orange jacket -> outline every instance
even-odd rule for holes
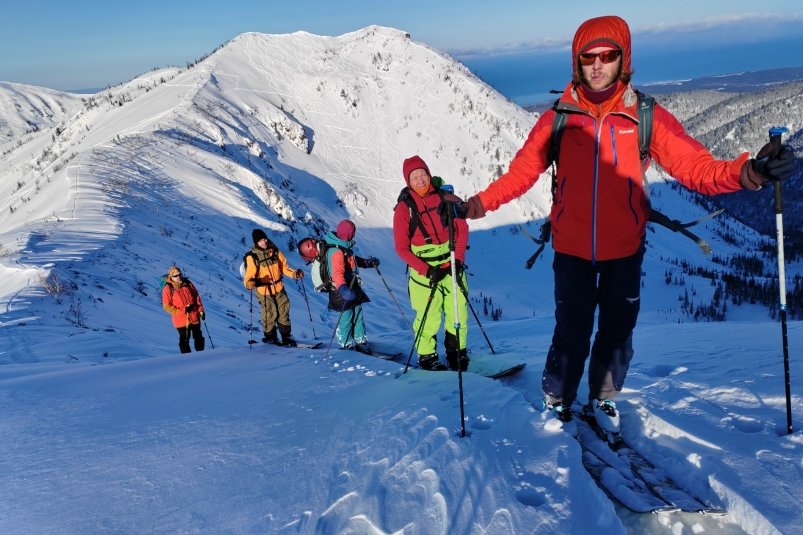
[[[245,257],[245,265],[244,286],[250,290],[256,287],[257,294],[274,296],[283,290],[282,276],[285,275],[295,279],[295,270],[288,265],[285,255],[279,250],[270,245],[265,251],[255,245]],[[252,254],[256,255],[259,266],[255,264]]]
[[[204,308],[199,294],[191,281],[182,277],[180,281],[176,283],[169,279],[162,289],[162,302],[164,310],[171,314],[173,326],[180,329],[200,322],[200,318],[199,314]]]

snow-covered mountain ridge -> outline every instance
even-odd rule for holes
[[[239,340],[251,322],[245,313],[247,298],[236,269],[255,226],[265,228],[298,266],[301,261],[292,251],[298,238],[322,233],[346,216],[357,221],[359,250],[382,258],[391,287],[404,296],[402,267],[391,247],[390,215],[402,183],[401,160],[418,153],[463,196],[476,192],[503,171],[537,118],[504,98],[446,55],[417,42],[400,30],[374,26],[337,37],[321,37],[302,32],[288,35],[242,34],[188,69],[161,69],[88,98],[11,84],[2,85],[4,124],[25,125],[23,118],[52,107],[62,110],[32,132],[17,125],[0,148],[2,201],[0,216],[3,284],[3,324],[16,334],[7,338],[4,362],[37,360],[36,337],[16,336],[45,327],[51,338],[77,335],[113,339],[148,355],[172,344],[169,329],[150,340],[128,339],[126,322],[115,322],[109,310],[137,309],[137,321],[158,325],[166,320],[155,295],[158,276],[175,260],[203,287],[225,328],[226,343]],[[472,265],[490,264],[521,281],[546,281],[531,289],[535,299],[519,299],[494,270],[475,270],[472,286],[503,308],[507,318],[550,313],[549,252],[530,274],[520,268],[534,245],[518,233],[518,223],[528,223],[532,234],[549,210],[549,180],[541,180],[527,195],[472,225]],[[702,133],[729,130],[726,142],[711,143],[723,157],[760,146],[764,121],[781,122],[782,114],[766,115],[781,98],[794,110],[800,98],[799,87],[784,86],[753,97],[742,96],[735,115],[718,111],[706,122],[706,110],[727,103],[692,93],[666,102],[679,113],[691,106],[686,119]],[[684,285],[679,259],[687,257],[711,270],[723,270],[702,256],[686,239],[659,229],[650,244],[657,264],[648,271]],[[723,258],[759,246],[767,240],[724,216],[699,231]],[[684,220],[702,215],[692,196],[662,183],[661,174],[653,170],[652,200],[672,216]],[[677,321],[694,313],[677,307],[679,288],[673,284],[655,300],[655,310]],[[45,96],[53,102],[22,113],[20,102],[45,101]],[[313,294],[310,308],[326,321],[323,304]],[[380,284],[374,297],[380,305],[393,305]],[[700,289],[703,304],[712,297],[710,290]],[[25,351],[11,351],[23,339]],[[800,130],[793,118],[783,124]]]

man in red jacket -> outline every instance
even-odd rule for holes
[[[621,390],[633,355],[632,334],[639,313],[641,272],[649,201],[644,185],[644,171],[639,151],[637,96],[631,84],[631,34],[625,21],[613,15],[586,20],[577,30],[572,45],[573,80],[566,86],[557,106],[568,114],[560,144],[556,178],[557,186],[550,215],[554,252],[556,323],[542,378],[545,406],[554,411],[561,420],[568,421],[590,350],[588,412],[593,413],[601,427],[612,434],[619,433],[619,414],[612,399]],[[728,193],[743,189],[756,190],[769,180],[782,180],[794,173],[795,161],[788,146],[770,161],[750,159],[747,152],[732,160],[718,160],[700,143],[688,135],[674,115],[655,103],[649,156],[685,187],[704,194]],[[552,124],[557,112],[551,109],[541,116],[504,174],[466,202],[452,197],[449,207],[457,217],[478,218],[527,192],[547,168]],[[591,342],[596,308],[599,312],[597,331],[592,347]],[[760,158],[771,151],[767,145],[758,153]]]

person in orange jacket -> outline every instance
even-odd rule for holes
[[[261,306],[261,315],[264,335],[261,342],[293,347],[297,345],[291,334],[290,302],[284,287],[283,276],[299,279],[304,277],[303,270],[290,267],[285,256],[260,228],[252,231],[253,247],[245,257],[245,265],[244,284],[247,289],[252,290],[256,289]],[[281,337],[281,342],[277,336],[277,328]]]
[[[183,276],[182,271],[175,265],[171,265],[164,280],[165,284],[162,289],[162,303],[164,310],[171,315],[173,324],[179,335],[179,348],[181,353],[191,353],[190,338],[193,338],[195,351],[203,351],[205,346],[205,340],[202,333],[200,320],[205,319],[205,312],[200,295],[191,281]]]
[[[620,421],[613,399],[622,388],[633,355],[632,336],[640,306],[641,269],[650,204],[643,177],[645,171],[639,150],[637,95],[631,83],[631,38],[627,23],[617,16],[603,16],[584,21],[574,35],[571,60],[573,76],[556,106],[568,115],[560,142],[556,176],[557,182],[550,217],[554,255],[556,322],[542,377],[543,403],[563,421],[572,420],[571,404],[575,399],[589,354],[589,402],[585,408],[607,432],[619,433]],[[669,111],[655,103],[649,156],[686,188],[708,195],[758,189],[769,180],[782,180],[794,174],[795,164],[791,149],[785,147],[773,158],[761,159],[775,149],[766,144],[752,160],[746,152],[731,160],[716,159],[702,144],[687,134],[678,120]],[[478,218],[527,192],[549,166],[550,140],[556,111],[552,108],[541,115],[507,171],[485,189],[464,202],[453,195],[447,208],[457,217]],[[593,347],[590,342],[597,308],[599,316]]]

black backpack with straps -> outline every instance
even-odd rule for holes
[[[410,217],[408,231],[408,236],[411,240],[417,228],[419,229],[427,244],[433,244],[432,237],[421,220],[421,214],[408,186],[401,190],[396,203],[404,203],[408,208]],[[437,176],[432,176],[432,184],[440,198],[440,202],[444,203],[444,196],[448,190],[441,188],[451,188],[451,186],[444,186],[444,180]],[[420,257],[427,262],[436,261],[443,261],[449,258],[448,253],[434,257]]]
[[[645,191],[649,192],[646,176],[646,170],[650,162],[650,146],[653,122],[654,97],[636,90],[637,98],[639,146],[640,159],[645,170],[643,177],[645,184]],[[688,228],[722,213],[724,208],[685,224],[673,219],[650,206],[648,221],[659,224],[675,232],[679,232],[694,241],[705,254],[711,254],[712,250],[709,244],[704,240],[691,232]],[[552,167],[552,180],[551,189],[553,202],[557,188],[557,179],[556,170],[559,158],[560,144],[564,128],[568,118],[568,113],[560,108],[559,99],[554,102],[552,109],[555,113],[552,125],[548,155],[548,162]],[[541,228],[541,237],[536,238],[529,234],[523,226],[520,226],[527,236],[539,245],[538,249],[527,261],[525,265],[526,269],[530,269],[543,250],[551,235],[551,223],[548,218]]]

